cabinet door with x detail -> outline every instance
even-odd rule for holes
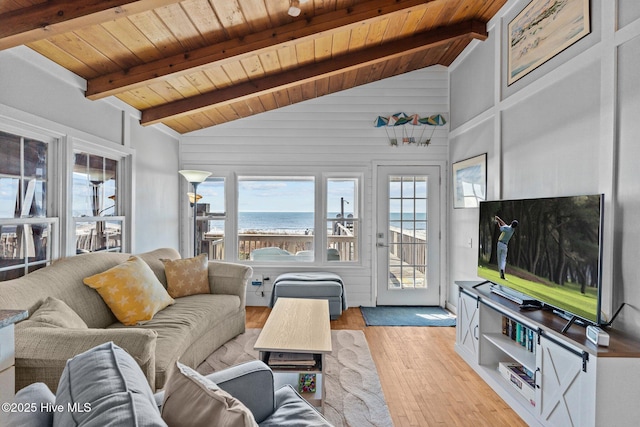
[[[461,291],[459,296],[458,311],[457,342],[460,349],[464,349],[472,359],[476,362],[478,361],[479,345],[479,302],[477,298],[470,296]]]
[[[587,362],[578,349],[574,352],[542,336],[538,351],[538,365],[540,369],[540,379],[538,383],[540,387],[540,405],[541,417],[545,425],[570,427],[579,426],[594,426],[594,404],[593,393],[595,381],[596,364]]]

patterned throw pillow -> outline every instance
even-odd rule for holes
[[[205,294],[210,293],[208,274],[208,259],[206,254],[201,254],[196,257],[187,259],[169,260],[163,260],[165,267],[165,272],[167,279],[167,291],[171,297],[176,298],[197,294]]]
[[[222,389],[213,382],[192,369],[177,362],[176,367],[166,384],[164,400],[162,407],[162,417],[169,427],[189,425],[191,427],[229,426],[240,427],[257,427],[258,425],[249,409],[241,402]]]
[[[143,260],[135,256],[131,256],[127,261],[106,271],[84,279],[84,283],[98,292],[119,321],[125,325],[135,325],[152,319],[157,312],[174,303],[172,299],[151,269]]]

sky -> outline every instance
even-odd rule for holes
[[[238,204],[240,212],[314,212],[314,193],[315,184],[313,180],[256,180],[240,179],[239,184],[239,193]],[[355,195],[355,187],[354,180],[330,180],[328,192],[328,212],[340,212],[341,206],[340,198],[343,197],[348,203],[344,204],[346,213],[353,212],[353,203]],[[198,187],[198,193],[204,197],[198,203],[210,203],[210,212],[223,212],[224,189],[222,180],[214,181],[210,180]]]
[[[17,180],[2,178],[0,181],[0,218],[14,218],[14,213],[16,198],[16,192]]]

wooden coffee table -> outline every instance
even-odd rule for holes
[[[285,298],[278,298],[254,346],[255,350],[259,351],[260,359],[272,368],[274,375],[274,381],[278,387],[285,384],[292,384],[307,401],[316,407],[323,408],[324,396],[324,382],[322,376],[324,364],[324,355],[332,352],[329,308],[328,301],[319,299]],[[315,384],[315,391],[300,391],[299,384],[302,379],[305,384]]]

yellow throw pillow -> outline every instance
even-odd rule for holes
[[[84,283],[97,291],[119,321],[125,325],[135,325],[152,319],[157,312],[174,303],[174,301],[167,292],[148,265],[140,257],[132,256],[127,261],[106,271],[83,279]]]
[[[167,291],[171,297],[176,298],[197,294],[205,294],[210,293],[208,274],[208,259],[206,254],[201,254],[196,257],[187,259],[169,260],[163,260],[165,267],[165,272],[167,279]]]

